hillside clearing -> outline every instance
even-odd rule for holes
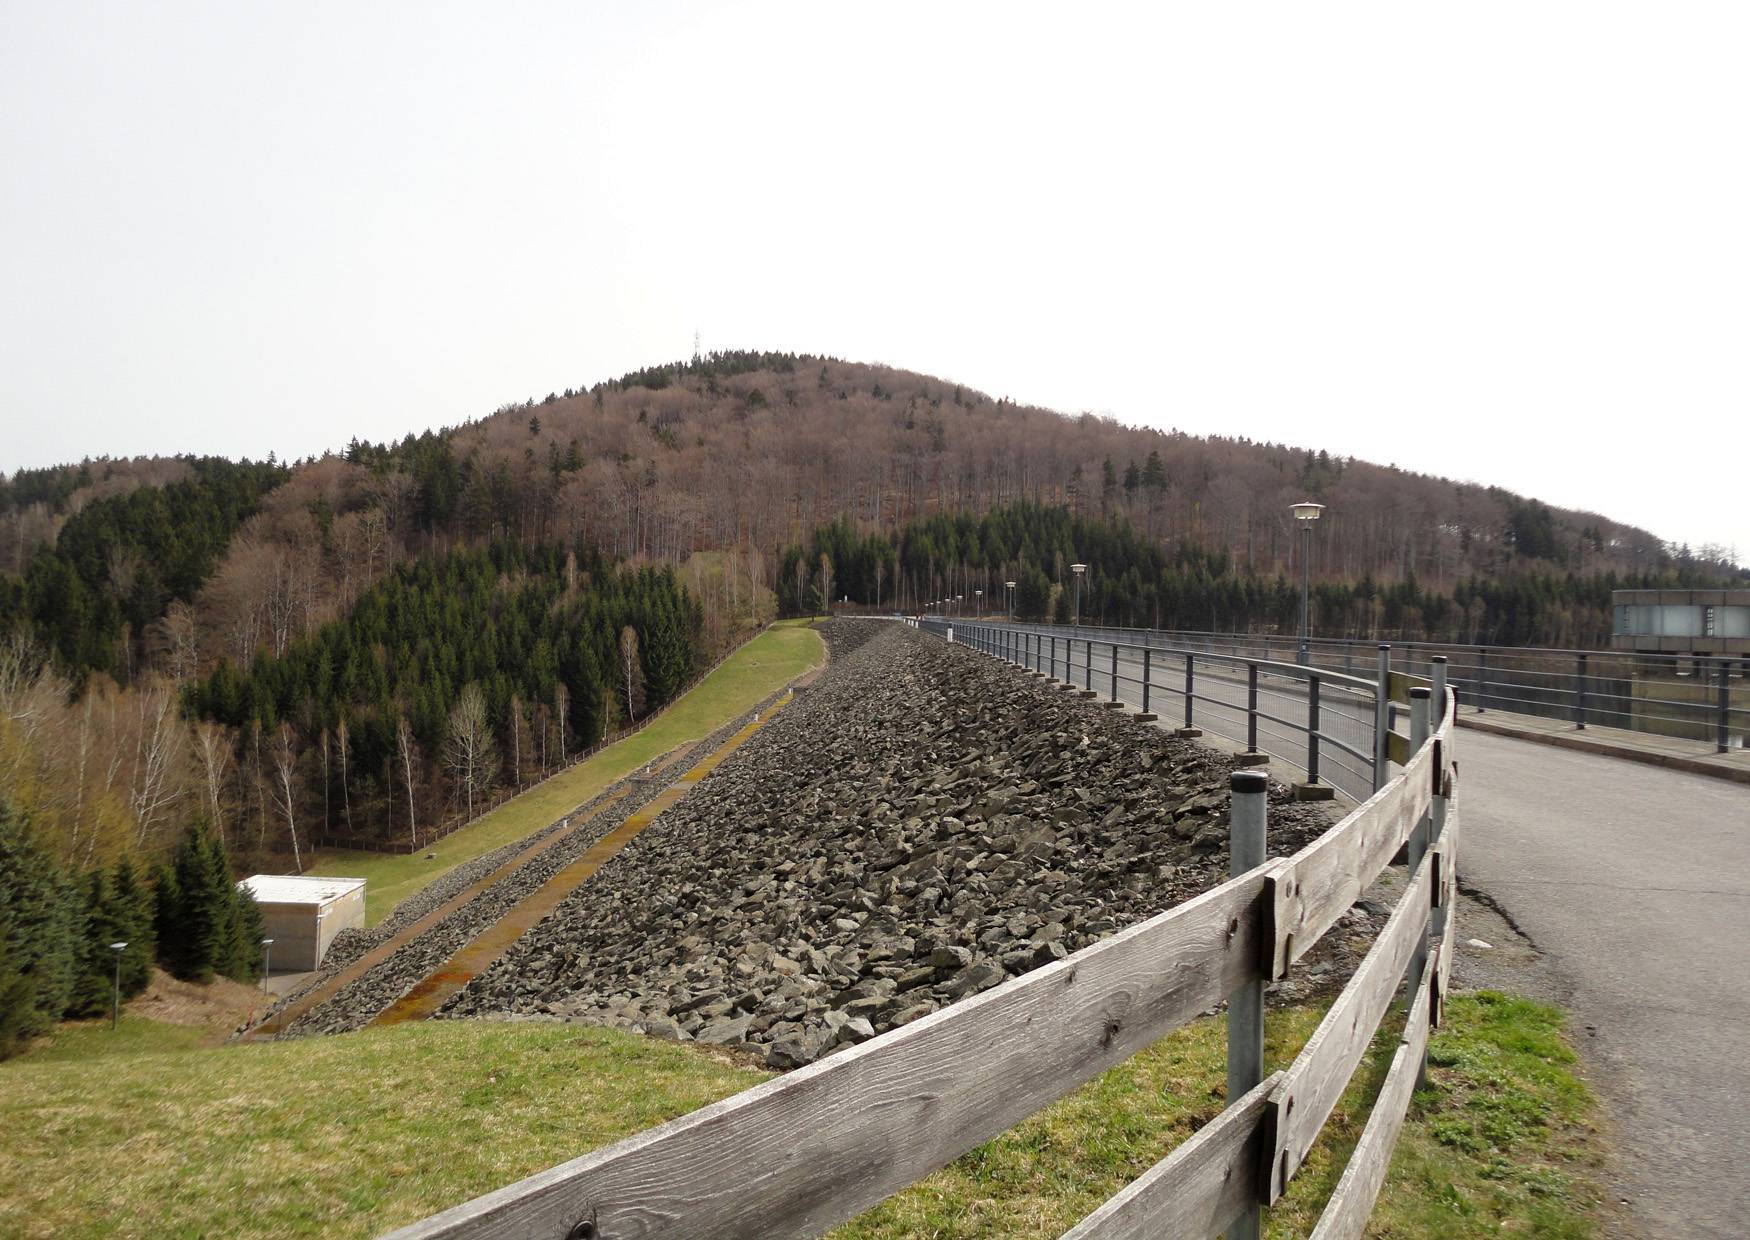
[[[820,637],[809,627],[773,626],[748,641],[649,726],[511,800],[480,819],[410,856],[346,850],[324,850],[307,872],[318,875],[357,877],[367,879],[367,925],[375,926],[408,896],[455,867],[544,827],[623,776],[685,742],[702,737],[746,711],[796,677],[821,664],[824,656]]]
[[[188,1031],[132,1018],[123,1023],[127,1049],[112,1048],[101,1025],[71,1028],[0,1071],[0,1232],[18,1236],[371,1235],[479,1194],[744,1088],[767,1075],[706,1050],[603,1029],[550,1023],[433,1022],[318,1039],[188,1050]],[[1431,1087],[1419,1094],[1370,1235],[1400,1237],[1591,1236],[1599,1142],[1592,1125],[1594,1106],[1551,1008],[1487,992],[1454,998],[1450,1026],[1433,1039]],[[835,1233],[843,1240],[907,1237],[1055,1236],[1213,1116],[1221,1107],[1225,1024],[1212,1018],[1188,1026]],[[1304,1235],[1340,1170],[1391,1044],[1384,1040],[1351,1088],[1317,1152],[1269,1223],[1270,1236]],[[1318,1008],[1271,1012],[1271,1058],[1279,1064],[1317,1025]]]

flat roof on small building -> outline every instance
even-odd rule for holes
[[[241,881],[240,885],[246,888],[259,904],[299,904],[320,905],[329,903],[365,886],[367,880],[359,878],[274,875],[254,875]]]

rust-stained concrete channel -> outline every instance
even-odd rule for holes
[[[552,912],[558,905],[628,843],[692,790],[693,786],[765,724],[791,697],[787,696],[766,713],[748,723],[717,748],[510,910],[374,1019],[373,1025],[393,1025],[432,1016],[458,991],[502,956],[522,935]]]
[[[565,899],[760,728],[793,694],[788,690],[781,699],[728,736],[654,795],[648,792],[693,757],[701,743],[692,741],[668,752],[642,775],[629,777],[578,812],[568,825],[508,858],[430,911],[287,1003],[243,1036],[250,1038],[338,1031],[367,1024],[390,1025],[429,1017]],[[504,910],[476,933],[458,940],[456,928],[496,898]],[[403,992],[393,979],[398,975],[417,979]],[[613,824],[614,814],[636,805],[623,821]]]
[[[246,1033],[247,1038],[266,1038],[280,1033],[305,1014],[331,999],[347,986],[367,974],[409,943],[459,910],[481,893],[585,827],[624,798],[628,789],[622,788],[611,793],[592,810],[579,816],[568,830],[558,832],[531,850],[516,855],[389,939],[371,949],[345,968],[322,980]]]

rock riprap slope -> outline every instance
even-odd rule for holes
[[[894,623],[844,620],[825,626],[833,658],[822,678],[453,1000],[443,1015],[504,1015],[575,1019],[756,1051],[775,1067],[793,1067],[988,988],[1202,892],[1225,878],[1229,763],[1223,756],[1051,687],[984,656]],[[1271,853],[1291,853],[1326,827],[1325,811],[1293,804],[1276,788],[1271,805]]]

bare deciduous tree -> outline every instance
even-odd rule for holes
[[[337,722],[334,732],[334,738],[340,770],[340,778],[343,796],[343,814],[349,833],[354,829],[350,809],[349,754],[349,732],[345,718],[343,717]]]
[[[225,818],[222,807],[222,794],[228,768],[234,757],[230,739],[220,725],[205,720],[192,725],[195,752],[200,764],[204,789],[205,812],[221,843],[226,844]]]
[[[272,759],[275,777],[273,791],[276,806],[284,817],[293,851],[295,872],[302,873],[301,848],[296,825],[296,775],[297,753],[296,740],[290,724],[282,723],[277,731],[272,748]]]
[[[484,693],[478,683],[471,683],[464,687],[449,719],[449,730],[445,746],[445,761],[465,798],[468,819],[474,817],[476,800],[490,789],[497,762]]]
[[[625,706],[629,721],[636,722],[639,698],[636,692],[639,669],[637,632],[630,626],[624,626],[619,641],[619,653],[625,693]]]
[[[417,746],[406,715],[398,715],[396,732],[397,750],[408,798],[408,816],[411,847],[418,849],[418,832],[416,814],[415,767],[417,760]]]

